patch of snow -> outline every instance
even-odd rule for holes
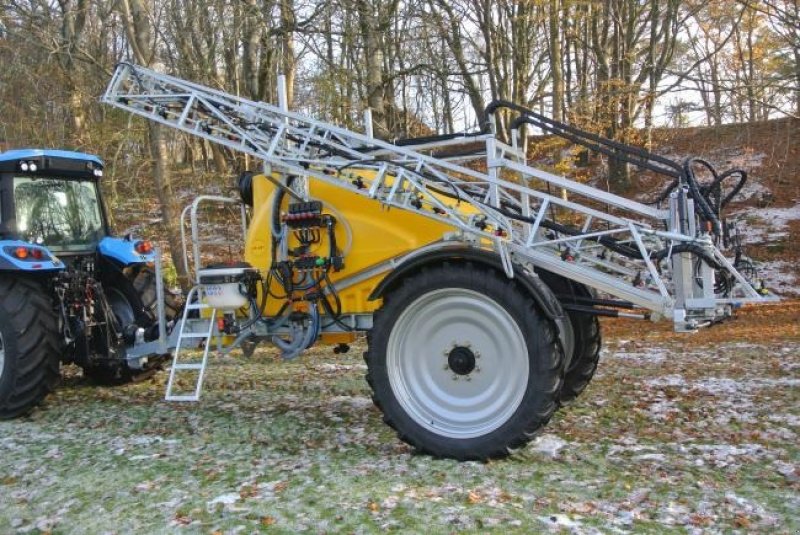
[[[560,530],[563,528],[577,528],[581,526],[581,524],[573,520],[569,516],[562,514],[554,514],[552,515],[539,517],[539,520],[549,527],[548,528],[555,530]]]
[[[649,416],[655,420],[659,421],[663,421],[664,417],[671,414],[676,414],[680,412],[679,409],[673,401],[669,400],[659,400],[649,406],[647,410]]]
[[[667,460],[666,455],[661,453],[646,453],[648,454],[637,455],[632,458],[633,461],[649,461],[658,463],[662,463]]]
[[[792,482],[796,482],[800,481],[800,467],[792,464],[780,461],[776,461],[772,464],[774,464],[776,471],[785,477],[788,481]]]
[[[225,506],[234,504],[240,500],[240,493],[227,493],[218,496],[208,502],[208,506],[212,509],[214,505],[220,504]]]
[[[761,208],[756,210],[750,209],[740,210],[729,215],[729,220],[738,224],[744,244],[762,245],[783,240],[789,237],[789,222],[800,219],[800,202],[793,206],[780,208]]]
[[[662,508],[657,519],[659,523],[670,525],[684,525],[688,524],[689,515],[690,511],[688,507],[682,504],[671,501],[665,507]]]
[[[764,378],[744,379],[716,378],[712,377],[694,381],[688,381],[680,375],[672,374],[647,380],[646,384],[651,387],[680,387],[682,391],[699,390],[712,395],[721,396],[727,396],[747,394],[759,389],[772,388],[794,388],[800,386],[800,378]]]
[[[686,387],[688,384],[685,378],[680,375],[672,374],[648,380],[646,382],[647,385],[653,387]]]
[[[331,398],[331,402],[338,404],[345,404],[357,409],[368,409],[373,407],[374,405],[373,401],[368,397],[364,396],[336,396]]]
[[[795,264],[790,262],[778,260],[767,262],[758,262],[756,266],[758,271],[759,276],[764,282],[766,288],[781,295],[796,294],[800,294],[800,281],[797,277],[797,268]]]
[[[534,440],[529,447],[529,450],[535,452],[540,453],[552,457],[557,457],[561,449],[563,449],[567,444],[567,442],[552,434],[543,434]]]
[[[769,188],[748,176],[748,179],[744,186],[737,195],[734,200],[739,201],[743,201],[755,199],[763,199],[767,197],[772,193]]]
[[[692,384],[692,388],[702,390],[708,393],[716,395],[734,395],[742,389],[742,382],[733,379],[725,378],[708,378],[702,380],[696,381]]]
[[[654,348],[646,351],[608,351],[604,353],[605,357],[641,363],[647,363],[658,364],[666,360],[669,354],[666,350],[659,348]]]
[[[311,366],[315,371],[328,372],[342,372],[356,370],[366,370],[366,364],[360,364],[350,365],[346,364],[326,363],[322,363]]]

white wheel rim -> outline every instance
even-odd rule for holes
[[[496,301],[478,292],[459,288],[446,288],[428,293],[411,303],[400,316],[392,329],[387,346],[387,373],[394,395],[409,417],[424,428],[441,436],[464,439],[482,436],[497,429],[510,419],[520,405],[526,390],[530,371],[525,338],[513,317]],[[454,344],[458,347],[467,347],[474,355],[475,368],[468,373],[455,373],[449,365]]]

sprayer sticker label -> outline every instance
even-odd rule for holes
[[[205,291],[207,295],[212,296],[221,296],[223,293],[223,287],[220,285],[206,285],[205,287]]]
[[[266,242],[262,240],[258,240],[253,243],[252,249],[255,254],[260,254],[266,251]]]

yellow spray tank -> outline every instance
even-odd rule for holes
[[[407,211],[388,208],[363,197],[322,182],[311,180],[308,184],[308,198],[321,200],[323,212],[335,217],[335,236],[343,261],[343,268],[330,274],[332,283],[339,285],[346,280],[348,285],[338,290],[344,314],[369,314],[381,305],[380,299],[369,299],[378,284],[394,266],[390,262],[399,262],[404,256],[421,250],[427,245],[441,241],[448,234],[454,231],[453,227]],[[276,180],[269,181],[263,174],[252,177],[253,210],[245,244],[245,261],[266,274],[272,264],[272,226],[275,215],[275,200],[279,195],[282,199],[278,216],[285,214],[292,197],[283,193]],[[327,236],[323,232],[320,239],[308,253],[313,256],[324,256],[330,244]],[[276,313],[282,303],[268,300],[268,305],[264,312],[268,315]],[[288,248],[293,249],[299,246],[298,240],[290,234]]]

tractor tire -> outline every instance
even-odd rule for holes
[[[113,280],[104,282],[104,291],[114,313],[121,325],[135,323],[146,330],[155,326],[158,320],[156,282],[156,275],[152,268],[145,266],[136,266],[132,269],[125,271]],[[129,383],[142,381],[154,375],[159,368],[155,367],[143,370],[132,370],[123,362],[94,364],[83,367],[84,376],[97,384],[107,386],[118,386]],[[178,296],[165,289],[165,316],[168,321],[174,319],[178,314],[180,307]]]
[[[143,266],[132,275],[132,285],[141,303],[142,309],[146,317],[138,318],[141,320],[149,321],[148,326],[152,325],[157,321],[158,317],[156,283],[157,281],[155,272],[151,267]],[[164,290],[165,308],[165,315],[167,320],[175,319],[181,307],[179,296],[171,292],[165,286]]]
[[[566,369],[565,376],[560,398],[562,404],[569,403],[578,397],[588,386],[598,366],[602,342],[600,325],[596,315],[567,310],[567,314],[573,339],[571,344],[572,350]],[[588,298],[592,295],[587,287],[558,275],[543,270],[536,272],[542,280],[553,292],[559,298],[566,303],[574,296]]]
[[[59,334],[57,317],[51,300],[39,282],[19,275],[5,275],[0,278],[0,421],[25,415],[40,403],[56,386],[60,377],[61,340]]]
[[[374,402],[383,412],[385,422],[396,430],[401,440],[430,455],[460,460],[480,460],[503,457],[530,441],[549,420],[558,407],[563,374],[564,356],[553,324],[543,316],[534,301],[517,282],[494,270],[466,263],[441,266],[422,270],[404,280],[397,289],[384,296],[383,306],[374,314],[373,328],[368,334],[367,379],[372,389]]]

